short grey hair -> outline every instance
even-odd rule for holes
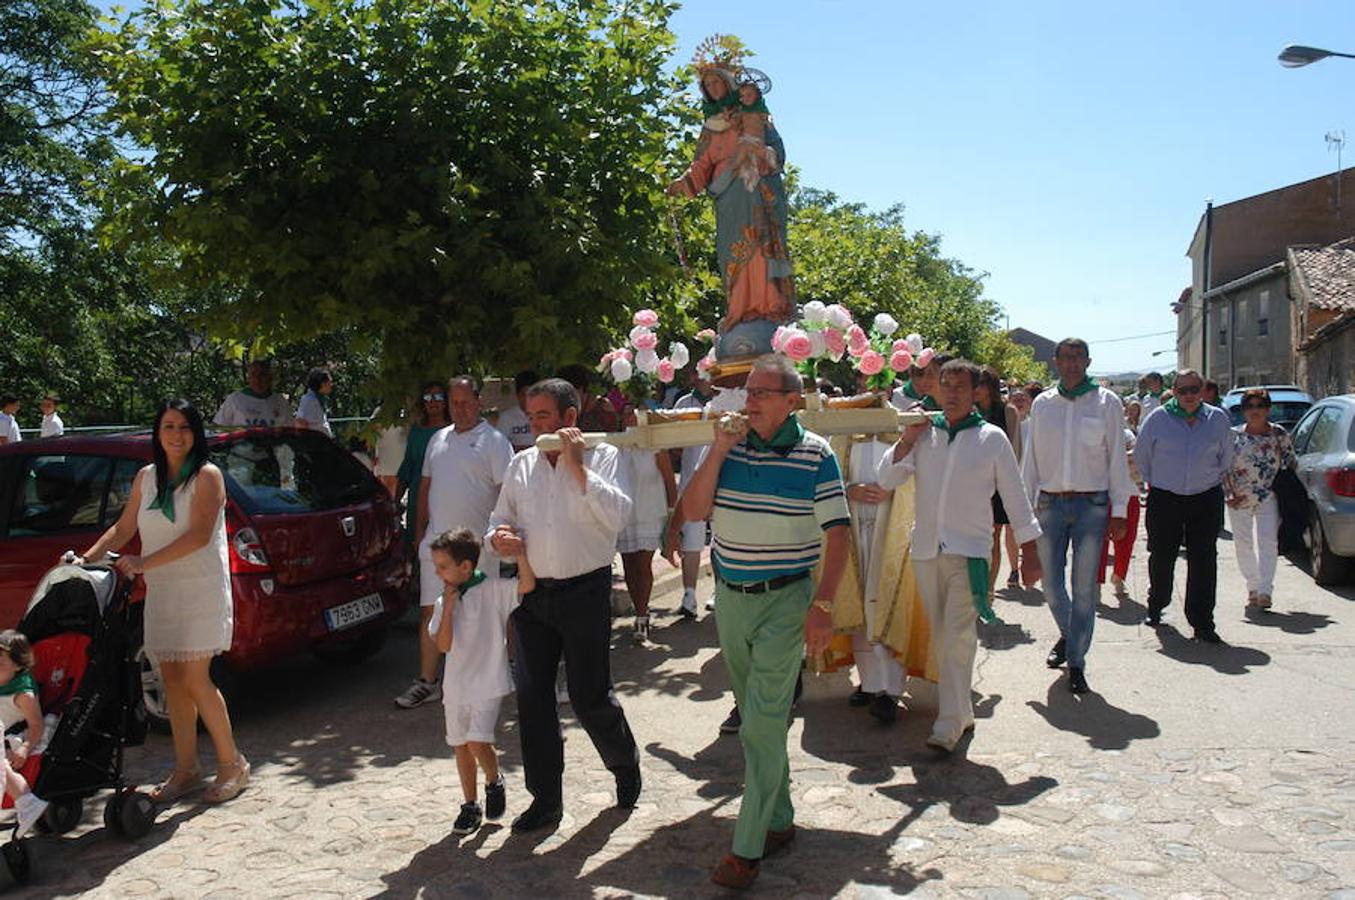
[[[461,375],[450,378],[447,387],[448,394],[459,386],[469,391],[478,398],[480,395],[480,390],[476,380],[473,376],[467,375]]]
[[[750,375],[754,372],[771,372],[777,374],[782,390],[798,393],[803,392],[803,380],[795,365],[787,356],[780,354],[766,354],[759,357],[753,362]]]

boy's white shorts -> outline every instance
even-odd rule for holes
[[[498,697],[467,704],[445,704],[447,743],[454,748],[468,742],[495,743],[495,734],[502,698]]]

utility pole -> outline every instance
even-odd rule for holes
[[[1341,198],[1342,176],[1343,169],[1342,160],[1343,147],[1346,139],[1344,130],[1334,130],[1326,133],[1324,137],[1329,152],[1335,150],[1337,157],[1337,167],[1335,175],[1335,208],[1339,215],[1341,208]]]

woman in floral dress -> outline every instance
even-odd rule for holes
[[[1234,454],[1232,468],[1225,477],[1224,485],[1238,563],[1248,587],[1248,608],[1269,609],[1272,604],[1273,581],[1277,558],[1279,511],[1273,488],[1274,481],[1281,469],[1295,467],[1296,458],[1290,438],[1284,428],[1267,420],[1272,401],[1265,389],[1253,389],[1246,392],[1241,402],[1245,423],[1233,428]]]

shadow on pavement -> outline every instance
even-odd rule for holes
[[[1126,595],[1125,597],[1118,598],[1118,603],[1115,607],[1099,601],[1096,610],[1097,617],[1119,625],[1136,625],[1142,622],[1147,611],[1146,606],[1141,604]]]
[[[1187,638],[1170,625],[1163,625],[1155,629],[1160,645],[1159,652],[1175,660],[1189,664],[1207,666],[1222,674],[1233,675],[1247,674],[1250,668],[1263,666],[1270,663],[1271,657],[1263,651],[1253,648],[1228,644],[1207,644]]]
[[[1305,549],[1301,551],[1294,551],[1282,555],[1291,563],[1310,578],[1312,577],[1312,569],[1310,556],[1308,551]],[[1355,600],[1355,584],[1347,583],[1338,585],[1314,585],[1317,589],[1343,598],[1347,600]]]
[[[969,824],[988,825],[999,819],[1001,808],[1027,804],[1058,785],[1058,780],[1047,776],[1034,776],[1013,785],[997,767],[976,762],[966,757],[972,734],[967,734],[951,755],[938,758],[932,753],[933,761],[912,766],[915,784],[893,785],[878,789],[881,794],[910,808],[900,823],[901,830],[920,818],[933,806],[944,805],[953,819]]]
[[[986,649],[993,650],[1006,650],[1019,646],[1033,644],[1036,640],[1024,627],[1017,623],[1003,622],[989,624],[980,622],[977,627],[979,645]]]
[[[1045,606],[1045,599],[1042,590],[1038,588],[1031,589],[1007,586],[996,591],[996,598],[1003,601],[1016,602],[1026,606]]]
[[[696,790],[697,796],[706,799],[713,799],[736,796],[741,790],[744,760],[742,746],[737,735],[719,735],[692,757],[685,756],[656,742],[647,743],[644,749],[647,754],[666,763],[689,780],[699,785]]]
[[[1066,675],[1050,683],[1045,703],[1027,700],[1027,706],[1043,717],[1051,726],[1060,730],[1085,736],[1089,745],[1097,750],[1124,750],[1135,740],[1150,740],[1160,736],[1160,728],[1156,721],[1148,717],[1115,707],[1094,691],[1077,696],[1069,692]]]
[[[1255,608],[1247,608],[1244,614],[1246,621],[1256,625],[1278,629],[1288,634],[1304,635],[1311,634],[1334,623],[1333,619],[1326,615],[1301,612],[1284,612],[1272,610],[1259,610]]]

